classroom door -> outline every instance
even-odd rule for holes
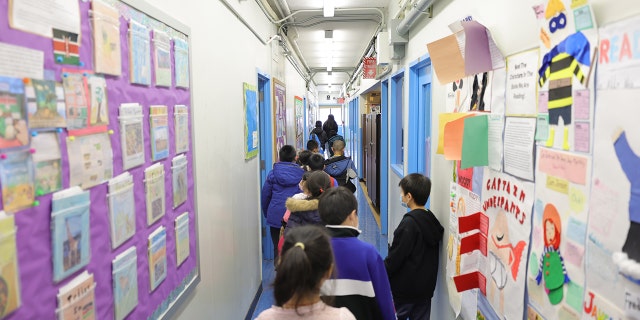
[[[271,81],[268,76],[258,73],[258,98],[260,137],[259,135],[260,149],[259,155],[260,157],[260,178],[261,186],[264,185],[267,175],[273,165],[272,143],[273,139],[271,121]],[[261,221],[262,255],[263,259],[270,260],[274,259],[273,254],[273,245],[271,241],[269,230],[263,212],[260,213]]]

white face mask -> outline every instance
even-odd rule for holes
[[[403,201],[403,197],[401,194],[400,199],[401,205],[406,208],[408,208],[408,205]]]

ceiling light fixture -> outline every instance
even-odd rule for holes
[[[324,4],[323,13],[324,17],[334,17],[335,10],[334,1],[335,0],[324,0]]]

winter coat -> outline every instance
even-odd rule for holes
[[[318,137],[319,141],[319,145],[321,149],[324,149],[324,146],[328,139],[328,137],[321,127],[316,127],[310,132],[310,136],[309,140],[311,140],[311,134],[315,134]]]
[[[345,184],[347,180],[347,169],[350,168],[354,171],[357,171],[354,164],[350,157],[341,156],[337,156],[327,159],[325,162],[325,167],[324,171],[332,177],[335,178],[339,186],[341,186]]]
[[[291,213],[287,222],[287,225],[285,229],[285,234],[293,228],[300,226],[313,224],[316,225],[323,225],[318,212],[318,199],[302,200],[291,198],[286,200],[285,206]]]
[[[299,192],[298,185],[302,178],[304,171],[296,163],[290,162],[277,162],[269,173],[262,188],[261,197],[261,206],[263,214],[267,220],[267,224],[272,227],[277,228],[281,228],[281,221],[286,210],[285,205],[286,199]]]

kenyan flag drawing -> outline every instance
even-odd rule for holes
[[[53,28],[53,49],[55,62],[58,64],[79,65],[80,63],[79,57],[79,53],[78,34],[60,30]]]

